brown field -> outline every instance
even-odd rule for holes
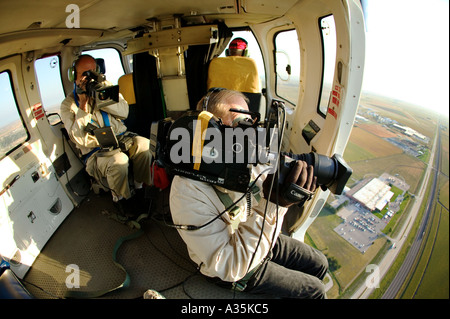
[[[386,116],[394,120],[396,120],[403,125],[408,126],[426,136],[430,137],[434,136],[439,116],[437,113],[428,109],[405,102],[386,97],[363,93],[361,96],[360,105],[363,107],[372,109],[382,116]]]
[[[398,135],[390,131],[384,127],[378,124],[358,124],[358,127],[375,135],[382,138],[396,137]]]
[[[335,257],[341,266],[334,274],[343,290],[347,288],[352,282],[365,268],[375,256],[386,241],[384,237],[377,239],[373,245],[368,248],[364,255],[334,231],[334,227],[338,226],[342,221],[340,217],[323,209],[317,219],[308,229],[308,233],[313,240],[316,247],[329,257]],[[333,289],[327,293],[328,298],[332,299],[337,298],[339,294],[338,289]],[[338,288],[336,283],[333,288]]]
[[[410,186],[409,192],[413,193],[417,192],[417,188],[420,183],[422,175],[426,165],[418,159],[406,154],[394,154],[394,155],[378,158],[370,159],[370,161],[364,161],[350,162],[349,165],[353,168],[352,180],[357,181],[368,175],[373,176],[379,176],[383,173],[386,172],[392,175],[398,174],[405,179],[405,180]]]
[[[350,137],[350,141],[365,150],[372,154],[375,158],[383,157],[395,154],[401,154],[402,150],[388,142],[373,134],[358,127],[354,127]]]

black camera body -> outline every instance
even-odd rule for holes
[[[186,115],[176,120],[166,119],[152,124],[151,149],[159,166],[165,167],[168,173],[182,176],[216,185],[239,192],[245,192],[249,186],[251,174],[251,164],[248,160],[248,148],[235,141],[231,147],[227,147],[224,138],[226,134],[225,129],[230,127],[223,125],[221,121],[214,117],[208,112],[188,112]],[[203,117],[199,114],[207,114],[208,119]]]
[[[191,111],[177,120],[166,119],[152,124],[151,133],[151,152],[158,165],[165,168],[171,175],[178,175],[220,186],[237,192],[246,192],[250,182],[252,165],[274,163],[278,152],[278,144],[275,155],[269,143],[279,138],[272,138],[278,130],[273,124],[267,123],[262,131],[257,127],[246,122],[242,125],[245,129],[236,133],[232,138],[229,137],[231,128],[225,125],[218,119],[208,112],[197,112]],[[280,157],[280,176],[278,180],[282,184],[291,167],[291,162],[297,159],[305,161],[314,167],[314,174],[317,178],[317,183],[323,189],[327,189],[336,194],[341,194],[351,174],[352,170],[340,155],[336,154],[330,157],[315,153],[299,154],[283,153]],[[239,140],[238,133],[254,132],[254,134],[246,134]],[[299,190],[290,190],[293,195]],[[272,166],[272,173],[276,172],[276,168]],[[227,137],[232,143],[227,143]]]
[[[119,102],[119,86],[117,85],[106,86],[103,84],[106,80],[105,75],[94,71],[85,71],[82,76],[86,76],[86,93],[88,96],[93,98],[96,108],[99,109],[104,107]]]

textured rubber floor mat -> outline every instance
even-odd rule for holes
[[[136,230],[109,218],[110,212],[116,211],[108,194],[92,195],[78,207],[67,218],[43,249],[24,279],[27,289],[38,298],[63,298],[69,289],[88,292],[114,288],[121,284],[125,278],[124,272],[114,264],[112,257],[114,246],[119,238],[132,234]],[[101,297],[106,298],[128,299],[141,298],[148,289],[156,290],[169,299],[192,298],[196,299],[227,298],[254,298],[258,297],[249,294],[234,292],[213,285],[197,272],[196,266],[189,258],[186,247],[176,230],[150,219],[141,222],[144,234],[137,238],[124,242],[117,252],[117,262],[124,267],[130,277],[129,287],[114,291]],[[70,287],[79,283],[79,288]]]

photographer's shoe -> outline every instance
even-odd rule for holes
[[[127,206],[125,202],[127,201],[124,199],[122,199],[118,201],[113,201],[113,204],[117,211],[117,219],[123,221],[129,220],[128,219],[129,215],[128,217],[126,206]]]

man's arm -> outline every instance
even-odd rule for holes
[[[116,118],[122,120],[127,118],[129,113],[129,106],[125,99],[123,98],[122,94],[119,93],[119,102],[106,106],[100,109],[110,114]]]

